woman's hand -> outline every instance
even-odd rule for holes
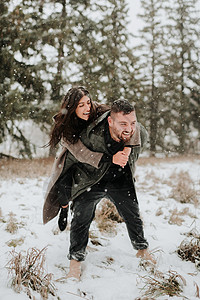
[[[66,208],[70,205],[68,204],[64,206],[62,206],[62,208]]]

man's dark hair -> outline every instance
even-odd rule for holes
[[[126,100],[117,100],[113,102],[111,106],[111,113],[117,113],[121,112],[126,115],[127,114],[132,113],[130,112],[135,111],[135,109],[133,105]]]

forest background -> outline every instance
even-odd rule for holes
[[[139,121],[147,128],[150,136],[149,155],[154,156],[160,153],[168,156],[176,154],[200,154],[200,62],[199,55],[200,35],[199,0],[140,0],[140,14],[137,20],[141,25],[137,35],[133,35],[128,27],[132,17],[130,10],[130,3],[125,0],[83,0],[79,1],[71,0],[5,0],[0,3],[0,132],[0,148],[1,156],[12,155],[18,157],[33,158],[42,149],[42,154],[46,153],[42,147],[47,142],[52,124],[52,116],[58,111],[62,99],[68,89],[73,85],[82,85],[88,88],[94,101],[110,104],[117,99],[124,98],[135,104]],[[32,140],[35,135],[36,141]]]

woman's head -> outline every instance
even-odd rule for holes
[[[68,116],[72,115],[84,120],[88,120],[91,115],[92,118],[93,112],[93,107],[90,95],[88,91],[83,87],[73,87],[68,91],[66,95],[63,99],[61,108],[60,113],[64,115],[68,115]]]
[[[90,96],[89,92],[85,88],[80,86],[81,87],[74,87],[68,90],[67,94],[65,96],[62,101],[61,109],[60,109],[59,113],[54,116],[55,124],[51,134],[51,138],[49,144],[52,146],[54,146],[59,142],[61,138],[64,138],[72,143],[77,142],[80,133],[88,124],[90,122],[94,119],[95,115],[95,109]]]
[[[86,121],[88,120],[90,116],[91,106],[91,100],[88,96],[84,95],[79,101],[78,106],[76,108],[75,112],[78,118],[82,119]]]

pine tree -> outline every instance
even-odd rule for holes
[[[74,2],[73,7],[76,11],[78,15],[77,20],[77,24],[78,28],[77,33],[73,38],[73,42],[74,46],[77,50],[75,54],[75,60],[78,71],[79,69],[80,78],[76,83],[86,85],[97,100],[105,102],[109,104],[115,100],[121,98],[125,98],[131,101],[136,100],[136,91],[138,87],[138,81],[135,77],[135,58],[129,45],[129,41],[130,35],[127,28],[127,6],[125,0],[113,0],[97,2],[93,0],[83,2],[85,3],[81,6]]]
[[[156,150],[156,146],[162,143],[160,132],[162,131],[162,120],[161,109],[163,105],[163,99],[162,94],[160,88],[161,79],[160,75],[160,71],[164,54],[162,50],[162,22],[161,24],[162,16],[162,6],[165,1],[147,0],[142,0],[141,5],[143,12],[138,16],[144,21],[144,27],[140,31],[140,36],[141,42],[139,46],[135,47],[139,54],[141,78],[142,89],[141,96],[141,100],[139,105],[143,111],[143,116],[149,123],[148,125],[150,133],[150,149],[151,155],[155,155]]]
[[[43,68],[40,63],[35,63],[38,53],[38,40],[36,32],[34,28],[40,15],[39,6],[36,6],[36,1],[25,1],[12,9],[11,1],[1,2],[0,28],[1,34],[0,71],[0,109],[1,113],[0,128],[0,142],[4,141],[8,134],[19,144],[19,153],[23,156],[28,155],[30,158],[33,150],[30,143],[23,133],[19,125],[22,120],[32,119],[37,122],[45,119],[44,109],[40,105],[44,99],[45,93],[44,81],[40,72]]]
[[[70,84],[70,80],[71,72],[69,64],[69,57],[73,50],[73,45],[71,44],[72,28],[73,17],[71,13],[71,7],[68,0],[43,0],[43,17],[37,25],[40,34],[41,48],[44,47],[41,50],[47,61],[48,70],[47,71],[46,81],[48,82],[49,88],[49,100],[55,108],[55,111],[59,107],[61,99]]]
[[[49,63],[50,69],[48,75],[49,79],[48,81],[51,87],[51,100],[58,109],[61,99],[71,85],[85,85],[90,90],[93,84],[95,74],[89,77],[90,63],[92,59],[91,67],[95,67],[97,59],[96,58],[96,40],[94,35],[95,21],[92,20],[89,13],[92,12],[90,1],[79,1],[79,2],[71,0],[54,0],[46,1],[45,4],[51,12],[43,23],[43,33],[41,34],[42,44],[46,47],[51,47],[53,55],[52,59]]]
[[[97,38],[98,31],[96,27],[97,23],[94,17],[96,10],[96,3],[93,1],[81,1],[81,3],[74,1],[70,1],[74,17],[74,20],[72,28],[72,32],[71,41],[74,49],[69,57],[70,63],[74,66],[74,70],[72,72],[73,83],[77,85],[84,85],[96,99],[98,86],[98,82],[99,76],[95,69],[98,69],[98,46],[99,42]]]
[[[178,139],[176,149],[179,153],[183,153],[189,150],[190,146],[189,135],[191,128],[192,118],[195,114],[196,106],[192,105],[192,98],[199,93],[199,81],[197,80],[199,76],[199,58],[198,54],[200,25],[196,9],[197,0],[179,0],[175,2],[168,1],[166,8],[168,20],[168,23],[166,27],[165,42],[166,46],[165,47],[166,54],[165,66],[163,72],[164,80],[165,84],[166,102],[170,112],[171,113],[166,115],[165,122]],[[172,144],[171,147],[174,151]],[[192,108],[193,111],[189,110]]]
[[[50,0],[48,3],[48,9],[53,12],[43,21],[43,26],[37,25],[44,31],[41,35],[43,45],[52,47],[55,54],[52,60],[49,64],[54,70],[48,74],[52,92],[51,97],[55,104],[60,102],[61,97],[70,85],[85,85],[90,91],[96,100],[110,103],[115,99],[122,97],[126,98],[132,101],[136,99],[136,91],[139,85],[135,77],[135,58],[132,53],[132,49],[128,45],[130,36],[127,29],[127,8],[125,0],[116,0],[104,1],[97,3],[93,0],[84,0],[80,2],[69,0]],[[47,3],[45,0],[44,8]]]
[[[128,31],[128,7],[125,0],[108,0],[103,6],[99,4],[99,8],[102,12],[102,20],[99,22],[98,26],[101,36],[101,40],[99,50],[100,54],[99,59],[100,70],[99,71],[100,78],[99,83],[100,90],[102,94],[107,101],[107,103],[112,103],[115,99],[124,98],[131,101],[136,101],[137,90],[139,85],[138,81],[136,78],[136,58],[133,54],[133,50],[130,45],[130,41],[131,35]]]
[[[127,9],[125,0],[104,0],[100,3],[93,0],[83,0],[78,2],[73,0],[23,0],[18,6],[12,7],[9,2],[1,5],[0,25],[2,30],[0,59],[1,63],[1,85],[0,89],[1,101],[1,121],[0,143],[9,134],[19,141],[19,149],[22,155],[27,155],[31,157],[32,146],[18,125],[20,121],[31,119],[42,127],[51,122],[51,117],[59,108],[61,99],[71,85],[86,85],[95,100],[111,103],[114,99],[125,98],[131,101],[136,100],[139,86],[136,76],[137,70],[135,58],[129,45],[129,35],[127,29]]]

